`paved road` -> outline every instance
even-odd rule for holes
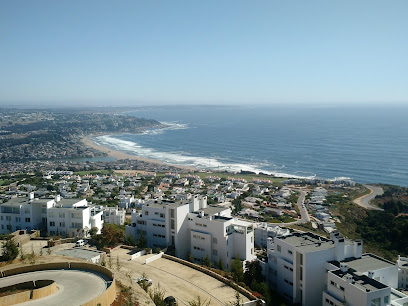
[[[371,205],[368,203],[378,195],[382,195],[383,193],[383,189],[379,187],[368,185],[363,185],[370,190],[370,194],[366,195],[365,195],[354,200],[353,202],[358,205],[362,207],[367,209],[378,210],[384,210],[382,209]]]
[[[36,280],[53,280],[57,282],[58,291],[50,296],[36,300],[20,304],[30,306],[36,305],[47,306],[63,306],[80,305],[96,297],[105,291],[107,287],[107,279],[102,275],[92,272],[76,270],[45,270],[15,275],[3,278],[0,279],[0,287],[7,286],[22,282]]]
[[[310,221],[310,217],[307,211],[306,207],[304,207],[305,198],[307,193],[306,191],[298,189],[299,190],[295,190],[300,192],[300,194],[296,205],[297,205],[300,211],[301,217],[301,219],[296,221],[285,223],[271,223],[270,225],[274,226],[278,225],[279,226],[289,225],[305,223]]]
[[[301,220],[300,220],[296,223],[305,223],[310,221],[310,218],[306,208],[304,205],[305,199],[307,193],[305,191],[301,190],[299,190],[300,192],[299,199],[298,197],[297,205],[299,208],[301,215]]]

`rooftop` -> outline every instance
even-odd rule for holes
[[[293,234],[283,237],[279,237],[278,239],[283,241],[306,252],[311,252],[329,249],[334,247],[334,242],[324,237],[319,236],[312,233],[291,233]]]
[[[204,212],[204,215],[215,215],[229,208],[214,206],[209,206],[200,210]]]
[[[330,272],[346,281],[348,281],[348,279],[351,279],[351,283],[358,288],[364,291],[368,292],[383,289],[388,287],[388,286],[381,283],[364,275],[358,275],[354,273],[349,270],[345,272],[344,272],[339,269],[340,270],[330,271]]]
[[[372,271],[385,268],[389,268],[395,266],[395,264],[384,259],[376,256],[372,254],[365,254],[360,258],[356,259],[354,258],[350,258],[343,261],[344,262],[352,269],[358,272],[364,273],[365,272]]]

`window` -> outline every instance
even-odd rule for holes
[[[49,217],[55,217],[55,213],[53,212],[49,212]]]
[[[251,247],[251,254],[253,254],[253,249]]]
[[[171,229],[175,229],[175,222],[172,218],[171,221]]]
[[[21,218],[19,217],[14,218],[16,219],[16,222],[20,222],[21,220]]]
[[[6,216],[6,221],[11,221],[11,216]]]
[[[60,222],[60,227],[65,227],[65,222]]]
[[[47,213],[47,208],[45,208],[43,207],[41,211],[42,211],[43,214]]]
[[[25,218],[25,222],[28,223],[30,222],[30,218]]]
[[[1,220],[3,220],[3,216],[1,216]]]
[[[281,252],[281,246],[279,245],[277,245],[277,251],[280,252]]]
[[[253,243],[253,237],[251,237],[251,243]]]
[[[174,208],[173,210],[172,208],[170,212],[171,214],[171,218],[174,218],[175,216]]]
[[[146,216],[150,214],[149,213],[148,211],[145,211],[145,214]]]
[[[380,298],[376,298],[372,300],[371,299],[371,304],[369,305],[374,306],[381,306],[381,298],[379,297]]]
[[[385,305],[389,304],[389,296],[385,296],[384,299],[384,303]]]
[[[50,226],[55,226],[55,222],[51,221],[50,222]]]
[[[215,249],[213,249],[213,253],[212,251],[213,256],[217,256],[218,255],[218,251]]]
[[[212,241],[213,241],[214,244],[217,244],[217,238],[213,237]]]
[[[160,213],[160,218],[165,218],[165,214],[164,213]]]
[[[25,208],[25,212],[26,214],[30,214],[30,208]]]
[[[65,218],[65,213],[64,212],[60,212],[59,214],[59,218]]]
[[[299,253],[300,265],[303,265],[303,254]]]

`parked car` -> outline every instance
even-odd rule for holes
[[[85,245],[85,241],[81,239],[77,241],[76,240],[75,247],[85,246],[83,245]]]
[[[143,282],[144,284],[148,286],[152,285],[152,280],[148,278],[143,277],[139,277],[133,280],[138,283],[139,283],[139,284]]]
[[[177,302],[175,298],[173,296],[169,296],[165,298],[164,301],[165,305],[168,306],[177,306]]]

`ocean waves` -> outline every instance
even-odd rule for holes
[[[225,171],[236,173],[242,171],[249,171],[257,173],[263,173],[280,177],[305,178],[314,177],[314,175],[290,174],[279,171],[285,166],[277,167],[274,165],[269,165],[264,161],[260,163],[247,164],[245,163],[236,163],[222,160],[218,158],[198,156],[191,155],[186,152],[169,152],[159,151],[155,149],[142,146],[136,142],[127,140],[120,139],[121,135],[105,135],[92,138],[95,143],[108,147],[114,150],[121,151],[126,153],[132,155],[155,160],[170,164],[188,166],[194,167],[198,169]],[[280,168],[275,170],[268,170],[269,167]]]

